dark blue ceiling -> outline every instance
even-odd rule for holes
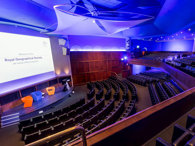
[[[153,19],[143,23],[122,31],[115,35],[115,36],[119,35],[125,37],[129,37],[141,39],[146,38],[157,38],[163,36],[169,36],[177,33],[181,31],[186,29],[191,28],[190,33],[194,33],[195,15],[195,0],[54,0],[50,1],[46,0],[10,0],[6,1],[2,0],[0,3],[0,23],[11,25],[16,25],[31,28],[40,31],[49,27],[50,31],[55,30],[57,21],[57,18],[53,6],[63,4],[76,4],[81,6],[86,7],[92,11],[96,11],[100,12],[103,11],[126,12],[136,13],[137,14],[151,16],[153,17]]]

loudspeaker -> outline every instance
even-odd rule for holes
[[[66,47],[62,47],[62,49],[63,55],[67,55],[67,48]]]
[[[65,46],[66,42],[66,39],[63,39],[62,38],[58,39],[58,41],[59,45],[64,46]]]
[[[70,49],[66,48],[67,47],[62,47],[63,56],[64,55],[70,55]]]

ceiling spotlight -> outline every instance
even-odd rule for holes
[[[93,20],[93,23],[95,23],[95,20]]]
[[[191,31],[191,28],[189,28],[188,31]]]
[[[182,34],[184,32],[179,32]]]

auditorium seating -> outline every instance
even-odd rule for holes
[[[95,82],[95,85],[98,90],[97,95],[96,93],[96,98],[97,100],[101,99],[104,93],[104,88],[103,84],[100,83],[102,82]]]
[[[171,97],[172,97],[176,95],[177,93],[170,87],[172,86],[168,86],[170,85],[166,82],[162,82],[162,85],[165,90],[170,98]]]
[[[169,98],[168,94],[166,92],[162,86],[160,82],[157,82],[155,85],[155,87],[158,93],[160,100],[163,101]]]
[[[153,106],[154,105],[158,103],[160,103],[160,100],[156,90],[153,84],[149,84],[148,88],[149,90],[151,101]]]
[[[170,143],[159,137],[156,140],[156,146],[172,146],[170,145],[181,146],[179,145],[184,146],[184,145],[187,146],[194,146],[195,144],[195,117],[194,117],[190,115],[188,115],[186,124],[186,128],[183,127],[177,124],[174,125],[174,128],[172,136],[171,143]],[[171,136],[170,134],[169,136]]]
[[[112,91],[112,87],[110,83],[109,82],[105,80],[106,81],[102,81],[102,85],[103,84],[107,91],[105,95],[105,99],[108,100],[111,98]]]
[[[136,99],[133,100],[131,100],[125,111],[121,117],[121,119],[125,118],[137,112],[136,111],[135,105]]]
[[[132,98],[134,100],[138,100],[137,95],[136,87],[129,81],[127,80],[123,80],[124,83],[127,84],[128,87],[131,92]]]
[[[171,80],[170,81],[172,85],[173,83],[174,87],[176,87],[179,93],[184,91],[175,81]]]
[[[19,125],[19,129],[21,132],[22,128],[23,128],[27,126],[36,124],[38,122],[51,119],[56,116],[59,116],[59,113],[67,113],[75,109],[80,106],[84,106],[82,107],[86,109],[88,108],[92,106],[93,106],[94,102],[94,100],[92,100],[88,102],[85,105],[85,99],[81,99],[81,100],[77,102],[74,104],[62,109],[55,111],[56,112],[47,113],[43,115],[35,117],[25,120],[21,121]]]
[[[87,93],[88,100],[89,99],[93,98],[93,97],[95,94],[95,85],[94,84],[90,82],[91,83],[87,83],[87,88],[89,89],[89,93]]]
[[[87,87],[90,91],[87,93],[87,102],[83,99],[72,105],[68,107],[61,109],[48,113],[20,122],[19,127],[19,131],[22,135],[22,139],[27,144],[47,136],[76,125],[79,125],[85,128],[87,136],[88,135],[118,121],[126,118],[136,113],[136,107],[135,105],[138,100],[137,91],[136,86],[129,80],[131,77],[126,78],[128,79],[120,79],[116,76],[112,76],[107,79],[102,81],[92,82],[87,83]],[[151,100],[153,105],[158,103],[171,97],[177,94],[177,91],[181,88],[173,80],[169,80],[170,76],[162,72],[145,72],[136,76],[135,81],[140,84],[147,86],[149,91]],[[67,144],[71,142],[79,139],[81,135],[75,133],[68,136],[59,138],[51,141],[47,144],[53,145],[58,144]],[[144,84],[141,83],[140,79],[143,79]],[[173,89],[173,85],[177,90]],[[174,86],[178,86],[177,88]]]
[[[186,56],[181,58],[173,59],[174,60],[166,59],[166,60],[165,62],[170,65],[190,75],[194,77],[195,77],[195,56],[193,55],[189,56]]]
[[[152,105],[154,105],[163,101],[180,93],[184,91],[178,84],[171,79],[170,75],[162,71],[150,71],[152,70],[144,72],[143,72],[139,74],[127,77],[127,79],[129,80],[125,81],[128,85],[128,81],[133,81],[132,82],[143,86],[148,86],[148,88]],[[129,83],[128,87],[129,86],[132,93],[131,85],[131,82],[130,82]]]
[[[86,135],[92,133],[107,126],[116,122],[117,121],[127,117],[135,113],[136,111],[135,107],[135,103],[137,99],[137,94],[135,86],[131,82],[127,80],[122,81],[117,78],[111,77],[106,80],[98,81],[93,83],[91,82],[87,84],[87,88],[89,89],[89,93],[87,93],[87,97],[88,101],[87,100],[86,104],[84,99],[68,107],[61,109],[48,113],[20,122],[19,127],[19,131],[22,135],[22,139],[24,140],[26,144],[55,133],[75,125],[79,125],[84,127],[86,131]],[[66,143],[77,139],[81,136],[77,134],[74,134],[70,136],[62,139],[62,138],[57,139],[48,143],[53,145],[61,143]],[[96,87],[98,89],[95,97],[94,94],[89,95],[90,91],[95,91]],[[131,92],[131,97],[129,97],[128,92]],[[112,89],[114,89],[114,94],[112,94]],[[103,93],[104,89],[108,92]],[[127,107],[124,103],[128,102]]]
[[[155,83],[160,81],[169,80],[170,78],[170,76],[168,74],[161,71],[145,71],[147,72],[143,72],[139,74],[128,76],[130,77],[127,77],[128,80],[134,83],[138,84],[142,86],[147,86],[148,84]]]

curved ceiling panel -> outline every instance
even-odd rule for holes
[[[151,19],[153,18],[149,18],[147,19],[136,20],[126,21],[113,21],[103,20],[99,20],[102,25],[102,27],[103,25],[105,29],[108,34],[112,34],[117,33],[121,31],[123,31],[130,28],[131,27],[132,27],[138,24],[142,23]]]
[[[28,25],[40,27],[44,28],[49,26],[57,21],[56,17],[55,12],[47,8],[41,7],[37,5],[32,4],[32,2],[31,1],[21,0],[16,0],[6,1],[2,0],[0,3],[0,18],[2,18],[13,21],[21,23]]]
[[[166,0],[166,1],[159,14],[156,19],[154,23],[156,27],[157,27],[161,30],[167,33],[174,33],[182,29],[187,25],[192,22],[195,21],[195,0]]]
[[[54,6],[55,11],[57,16],[58,23],[57,25],[57,29],[53,32],[48,33],[50,34],[54,33],[52,34],[71,35],[75,34],[82,35],[94,35],[103,35],[108,34],[108,35],[120,32],[138,24],[142,23],[149,20],[153,18],[153,17],[141,14],[139,14],[128,12],[122,12],[104,11],[106,12],[100,11],[92,12],[86,8],[78,5],[72,4],[63,4],[65,5],[60,5]],[[79,10],[80,14],[77,14],[78,10]]]

